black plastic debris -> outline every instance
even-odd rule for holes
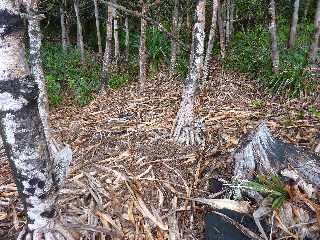
[[[208,212],[205,217],[204,222],[205,220],[205,226],[204,239],[207,240],[250,240],[251,238],[242,233],[241,230],[236,227],[232,224],[224,220],[224,218],[218,215],[213,212]],[[234,220],[258,235],[259,236],[258,228],[256,226],[252,217],[246,214],[242,214],[231,210],[225,209],[215,211],[225,215]]]

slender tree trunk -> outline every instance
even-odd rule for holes
[[[305,0],[304,11],[303,15],[304,21],[307,17],[308,13],[311,1],[312,0]]]
[[[316,13],[314,21],[314,24],[316,28],[319,23],[319,21],[318,21],[320,18],[320,9],[319,11],[320,7],[320,1],[318,0],[317,0],[317,4]]]
[[[102,71],[101,78],[101,90],[103,91],[106,86],[108,83],[108,72],[110,71],[110,67],[112,58],[112,31],[113,13],[113,9],[112,7],[108,5],[106,11],[107,18],[106,25],[106,44],[104,56]]]
[[[68,14],[65,14],[65,18],[66,34],[66,42],[67,46],[70,46],[71,42],[70,41],[70,36],[69,38],[70,34],[70,22]]]
[[[102,56],[102,52],[101,37],[100,29],[99,12],[97,0],[93,0],[94,4],[95,21],[96,25],[97,35],[97,40],[99,55]]]
[[[84,60],[84,46],[82,30],[82,25],[80,20],[79,7],[79,1],[81,0],[74,0],[74,9],[76,14],[77,28],[77,46],[79,47],[81,55],[81,59]]]
[[[187,8],[186,21],[186,25],[189,32],[192,28],[192,15],[191,11],[192,7],[192,2],[191,0],[187,0]]]
[[[194,99],[195,89],[198,82],[201,76],[202,69],[204,48],[205,30],[205,0],[197,0],[196,9],[196,21],[193,28],[192,39],[192,47],[190,57],[190,68],[189,73],[185,81],[185,86],[182,98],[182,100],[179,112],[177,114],[176,120],[174,128],[173,136],[176,141],[181,144],[191,145],[195,145],[200,144],[203,140],[201,135],[202,131],[202,124],[198,123],[195,123],[193,110],[194,104]]]
[[[223,19],[222,14],[222,8],[221,4],[218,4],[218,14],[217,18],[219,30],[219,34],[220,50],[220,54],[223,59],[225,56],[225,35]]]
[[[178,33],[177,29],[178,27],[179,9],[179,0],[175,0],[174,3],[174,7],[172,19],[172,29],[171,31],[176,37]],[[177,56],[177,43],[172,38],[171,43],[171,70],[173,71],[175,68]]]
[[[39,90],[38,105],[40,117],[41,118],[45,134],[47,141],[49,144],[50,135],[49,131],[48,116],[49,108],[46,88],[43,69],[42,67],[41,52],[42,34],[41,36],[40,21],[36,15],[38,10],[37,8],[37,4],[33,5],[35,6],[30,6],[28,10],[29,15],[33,17],[28,20],[28,32],[30,43],[29,47],[30,51],[30,59],[31,73],[33,76],[35,81],[38,85]]]
[[[61,5],[60,10],[60,15],[61,31],[61,35],[62,45],[63,51],[66,51],[67,47],[67,37],[66,32],[65,19],[65,15],[63,7]]]
[[[125,59],[127,63],[129,60],[129,28],[128,17],[126,14],[125,21],[125,31],[126,35],[125,42]]]
[[[234,0],[229,0],[231,1],[230,14],[230,34],[232,38],[234,31],[234,23],[235,9],[235,5]]]
[[[231,31],[230,26],[230,18],[231,4],[230,0],[227,0],[226,5],[226,12],[225,29],[225,42],[226,48],[228,47],[230,40],[231,34],[230,29]]]
[[[315,28],[316,28],[313,41],[310,47],[309,54],[309,59],[310,63],[315,63],[315,61],[316,61],[319,48],[320,27],[320,0],[318,0],[316,12],[315,17]]]
[[[139,75],[140,81],[140,90],[143,91],[144,91],[146,79],[146,66],[147,62],[146,43],[146,39],[147,21],[141,17],[140,41],[139,54],[139,63],[140,71]],[[147,13],[148,9],[148,5],[145,3],[143,3],[142,8],[142,15],[144,15]]]
[[[219,1],[217,0],[213,0],[212,5],[212,19],[209,36],[207,46],[206,54],[204,64],[204,69],[203,80],[206,81],[208,77],[209,73],[209,67],[211,63],[212,53],[213,46],[216,29],[217,21],[217,16]]]
[[[63,179],[59,178],[60,174],[57,170],[55,159],[50,157],[43,121],[41,118],[48,116],[40,112],[46,108],[40,109],[38,99],[44,96],[38,79],[34,79],[29,70],[25,56],[25,48],[23,38],[23,22],[19,15],[16,15],[12,0],[0,0],[0,18],[2,22],[0,38],[0,123],[1,135],[15,180],[21,200],[22,200],[27,217],[27,225],[18,238],[19,240],[32,239],[48,239],[44,233],[53,235],[62,239],[67,239],[55,228],[58,224],[53,224],[55,215],[55,203],[58,190]],[[30,18],[29,26],[30,46],[30,59],[33,66],[32,72],[36,78],[41,75],[39,68],[41,62],[39,62],[39,50],[41,43],[39,23],[35,15],[35,9],[28,5]]]
[[[272,68],[274,73],[278,73],[279,69],[279,55],[277,43],[277,38],[276,21],[276,17],[275,0],[271,0],[270,3],[269,12],[271,16],[271,21],[269,29],[271,37],[271,50]]]
[[[119,39],[118,26],[118,17],[117,10],[118,9],[114,8],[114,30],[114,49],[115,61],[115,65],[118,66],[120,55]],[[115,0],[112,1],[115,3],[117,3],[117,1]]]
[[[297,25],[298,21],[299,5],[299,0],[295,0],[294,5],[294,9],[292,17],[290,32],[288,43],[288,49],[290,49],[294,47],[295,39],[296,39]]]

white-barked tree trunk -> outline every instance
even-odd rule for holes
[[[177,114],[173,131],[173,137],[175,141],[181,144],[192,145],[196,145],[201,144],[203,140],[202,137],[203,126],[200,122],[196,122],[195,119],[193,110],[194,104],[194,97],[196,86],[201,77],[202,70],[204,49],[205,29],[205,0],[197,0],[196,9],[196,18],[192,34],[192,47],[190,57],[190,62],[189,73],[185,81],[185,85],[181,103],[180,108]]]
[[[217,0],[213,0],[212,5],[212,20],[208,40],[205,58],[204,65],[203,76],[203,80],[206,81],[208,77],[209,73],[209,66],[211,65],[212,53],[213,46],[214,42],[215,32],[216,32],[217,18],[218,7],[219,1]]]
[[[97,40],[98,48],[99,55],[102,56],[102,49],[101,38],[100,27],[99,14],[99,10],[97,0],[93,0],[94,4],[95,21],[96,25]]]
[[[269,29],[271,37],[271,52],[272,68],[274,73],[278,73],[279,69],[279,54],[277,41],[277,37],[276,18],[276,11],[275,0],[271,0],[270,3],[269,11],[271,18]]]
[[[18,189],[19,195],[23,203],[27,218],[27,224],[17,239],[22,240],[54,239],[57,235],[61,239],[71,239],[70,233],[55,220],[56,213],[55,204],[57,196],[57,192],[61,186],[71,157],[70,149],[64,150],[53,157],[50,156],[44,125],[47,124],[47,113],[43,113],[46,109],[44,102],[45,93],[41,92],[44,88],[44,83],[39,52],[41,44],[41,38],[39,20],[37,13],[37,1],[33,1],[33,5],[25,4],[29,15],[30,59],[32,67],[32,74],[28,67],[25,55],[25,48],[23,38],[23,22],[16,10],[11,0],[0,0],[0,77],[0,123],[1,135],[14,178]]]

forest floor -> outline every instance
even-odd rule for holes
[[[275,136],[285,141],[314,150],[320,135],[320,120],[310,108],[313,105],[320,109],[320,94],[296,100],[271,99],[261,94],[255,83],[242,75],[216,66],[216,70],[210,80],[200,86],[197,95],[195,111],[198,117],[205,120],[205,133],[206,143],[199,148],[185,147],[175,144],[171,138],[171,130],[180,104],[182,89],[182,83],[180,77],[169,77],[168,73],[162,72],[148,82],[144,95],[139,94],[139,84],[133,83],[117,91],[110,91],[101,96],[97,95],[89,105],[81,108],[67,101],[50,112],[50,119],[54,135],[58,140],[71,146],[74,155],[65,189],[61,193],[59,200],[60,213],[65,222],[73,222],[73,226],[87,233],[88,239],[94,239],[92,231],[109,232],[120,239],[168,239],[168,227],[171,232],[178,232],[183,235],[182,239],[201,239],[203,232],[203,216],[210,208],[193,200],[196,198],[209,198],[212,194],[208,188],[209,178],[221,178],[230,183],[233,171],[233,162],[232,155],[243,135],[255,128],[261,121],[265,121]],[[24,221],[15,186],[12,182],[9,167],[5,160],[4,150],[2,148],[0,161],[1,165],[0,188],[0,239],[8,239],[19,231]]]

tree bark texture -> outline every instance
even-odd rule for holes
[[[74,8],[76,16],[77,26],[77,45],[80,50],[81,55],[81,59],[84,60],[84,46],[82,30],[82,26],[80,18],[79,5],[79,1],[81,0],[74,0]]]
[[[269,12],[271,17],[271,21],[269,29],[271,37],[271,50],[272,68],[274,73],[278,73],[279,69],[279,54],[277,42],[277,38],[276,19],[276,11],[275,0],[271,0],[270,3]]]
[[[241,144],[234,154],[235,167],[234,172],[234,184],[240,186],[252,180],[258,175],[268,178],[272,176],[278,176],[285,185],[285,179],[297,188],[302,190],[308,199],[317,199],[317,189],[320,183],[320,160],[319,156],[312,152],[307,151],[294,145],[285,143],[280,140],[273,138],[265,123],[261,123],[257,129],[243,139]],[[313,218],[310,211],[305,211],[301,204],[296,204],[295,201],[290,200],[285,202],[278,208],[280,222],[282,226],[288,227],[296,224],[297,228],[292,230],[297,239],[305,239],[306,235],[310,239],[319,239],[319,230],[311,225],[306,228],[300,224],[306,222],[306,219]],[[242,193],[255,200],[259,208],[253,213],[254,219],[260,231],[263,235],[264,239],[268,239],[259,220],[262,216],[267,216],[270,211],[272,214],[271,202],[267,204],[269,198],[263,198],[256,188],[239,188],[234,191],[242,190],[238,192],[240,198]],[[282,236],[284,232],[280,231],[275,228],[273,237],[277,238]],[[293,206],[300,214],[293,218],[292,210]]]
[[[295,43],[297,30],[298,17],[299,9],[299,0],[295,0],[294,4],[294,8],[292,17],[290,31],[288,43],[288,49],[289,49],[293,48]]]
[[[226,5],[226,11],[225,28],[225,43],[227,49],[228,46],[230,41],[231,35],[230,19],[231,7],[231,1],[229,0],[227,0]]]
[[[189,73],[185,81],[185,86],[180,107],[179,111],[178,111],[174,127],[173,136],[175,141],[181,144],[192,145],[196,145],[201,144],[203,140],[202,135],[203,125],[199,122],[195,123],[193,109],[194,105],[194,95],[196,86],[201,77],[203,60],[204,49],[205,27],[205,0],[198,0],[196,7],[196,20],[193,28],[192,39],[192,48],[190,56],[190,62]]]
[[[318,0],[317,5],[317,7],[315,17],[315,32],[313,41],[310,47],[309,54],[309,62],[311,63],[315,63],[316,61],[319,48],[320,27],[320,0]]]
[[[19,193],[21,199],[27,216],[27,225],[24,231],[20,235],[17,239],[39,239],[44,237],[44,232],[50,232],[49,226],[55,214],[55,202],[61,182],[57,172],[55,159],[50,156],[41,114],[41,109],[38,109],[38,101],[42,93],[39,92],[43,90],[39,85],[39,78],[35,80],[29,70],[25,56],[25,49],[23,39],[23,22],[13,5],[13,1],[9,0],[0,0],[0,54],[0,123],[1,135]],[[30,57],[33,68],[32,72],[36,78],[41,74],[39,67],[41,63],[37,60],[41,41],[39,34],[40,29],[38,20],[32,15],[29,23],[30,49]]]
[[[171,31],[176,37],[178,33],[178,27],[179,9],[179,0],[175,0],[174,2],[174,6],[172,18],[172,29]],[[171,41],[171,70],[174,70],[175,68],[177,57],[177,43],[172,38]]]
[[[97,37],[98,51],[100,56],[102,56],[102,49],[101,38],[100,27],[99,14],[99,10],[97,0],[93,0],[94,4],[95,21],[96,27]]]
[[[213,0],[212,5],[212,20],[208,40],[205,58],[204,64],[203,79],[205,81],[207,80],[209,73],[209,69],[211,62],[212,56],[212,52],[214,41],[215,34],[216,30],[217,20],[217,13],[219,2],[218,0]]]
[[[140,35],[139,57],[139,66],[140,70],[139,73],[140,87],[141,91],[144,91],[146,79],[147,72],[146,74],[147,69],[146,68],[147,62],[146,43],[146,36],[147,26],[147,22],[145,19],[141,18]],[[142,15],[144,15],[147,13],[148,9],[148,5],[145,3],[143,3],[142,8]]]
[[[66,51],[67,49],[67,36],[66,31],[65,18],[65,14],[64,9],[61,5],[60,10],[60,17],[61,31],[61,35],[62,45],[63,51]]]
[[[220,52],[221,58],[224,58],[225,56],[225,35],[224,22],[223,15],[222,6],[220,3],[218,6],[218,14],[217,18],[219,30],[219,36],[220,48]]]
[[[113,25],[114,35],[114,55],[115,65],[117,66],[119,62],[120,56],[119,38],[118,25],[118,15],[117,10],[115,7],[113,10],[114,18],[113,22],[114,26]],[[112,1],[115,3],[117,3],[117,1],[115,0]]]
[[[130,41],[129,43],[130,39],[129,32],[129,26],[128,17],[126,14],[125,21],[125,31],[126,35],[125,42],[125,59],[127,63],[129,60],[129,47]]]
[[[108,4],[106,11],[107,18],[106,25],[106,44],[103,62],[103,65],[101,79],[101,90],[103,90],[106,86],[108,83],[108,76],[110,69],[111,71],[110,67],[112,59],[112,37],[113,23],[112,25],[113,19],[113,8],[109,5]]]

